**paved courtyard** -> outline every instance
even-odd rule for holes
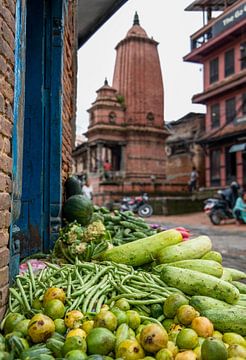
[[[233,267],[242,270],[246,272],[246,224],[238,226],[233,220],[225,224],[217,226],[213,225],[205,213],[199,213],[171,216],[153,216],[147,220],[150,223],[158,223],[170,227],[183,226],[190,230],[193,237],[199,235],[206,235],[210,237],[212,241],[214,250],[221,252],[223,259],[223,265]]]

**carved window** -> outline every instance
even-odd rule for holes
[[[151,112],[149,112],[146,117],[148,122],[149,123],[153,123],[155,118],[154,114]]]
[[[116,115],[115,112],[110,112],[108,118],[109,118],[109,122],[111,123],[115,123],[116,119]]]

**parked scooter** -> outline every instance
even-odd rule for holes
[[[145,193],[141,196],[133,197],[123,197],[120,208],[120,211],[131,211],[138,214],[141,217],[149,217],[153,214],[153,210],[152,205],[148,204],[149,198],[147,193]]]
[[[229,188],[222,190],[218,190],[217,195],[218,193],[218,197],[214,198],[210,198],[204,201],[204,211],[209,217],[211,221],[214,225],[218,225],[220,224],[222,220],[232,219],[234,218],[232,210],[234,206],[236,200],[238,196],[238,191],[240,187],[236,182],[232,182]]]

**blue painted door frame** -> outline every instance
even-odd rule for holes
[[[13,161],[12,170],[12,194],[11,215],[10,238],[10,242],[9,246],[10,252],[10,280],[13,280],[12,275],[18,272],[20,257],[20,250],[19,229],[16,223],[20,215],[21,207],[22,181],[22,171],[23,149],[24,113],[25,87],[25,56],[26,40],[25,36],[26,32],[26,0],[17,0],[16,5],[15,50],[15,70],[14,105],[14,116],[12,140],[12,157]]]
[[[52,246],[54,241],[57,236],[60,223],[60,219],[62,184],[61,177],[62,142],[62,87],[63,61],[63,43],[64,3],[60,0],[40,0],[32,1],[18,0],[22,5],[20,9],[20,18],[26,19],[26,28],[19,20],[19,33],[17,32],[17,43],[25,35],[26,42],[21,43],[25,45],[25,53],[20,62],[19,71],[22,76],[17,76],[18,66],[15,70],[16,82],[15,104],[17,104],[20,97],[17,92],[18,88],[25,89],[25,105],[23,100],[24,115],[18,112],[18,107],[15,106],[14,119],[14,128],[16,128],[19,120],[24,118],[23,157],[22,177],[15,164],[21,162],[21,151],[18,152],[18,146],[13,147],[13,157],[16,161],[13,166],[13,177],[15,176],[19,185],[19,202],[21,206],[18,216],[12,220],[12,229],[18,229],[11,238],[10,242],[16,245],[20,241],[21,257],[25,257],[38,251],[48,251]],[[18,269],[18,247],[15,256],[12,251],[10,264],[11,276],[15,275]],[[13,144],[21,143],[21,132],[13,131]],[[18,65],[19,56],[18,54],[16,64]],[[22,70],[25,64],[25,71]]]

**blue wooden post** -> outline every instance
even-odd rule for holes
[[[9,266],[10,272],[10,280],[11,282],[19,271],[20,251],[20,241],[19,234],[20,236],[19,228],[16,223],[20,215],[21,209],[22,179],[23,146],[24,106],[24,102],[25,98],[24,94],[25,90],[25,57],[26,43],[25,39],[26,31],[26,0],[17,0],[16,5],[16,18],[15,41],[15,70],[14,105],[14,118],[12,140],[12,157],[13,161],[12,170],[12,184],[13,188],[12,195],[11,216],[10,237],[10,242],[9,246],[10,250],[10,262]]]
[[[45,228],[50,230],[44,233],[44,251],[52,247],[57,237],[61,222],[62,183],[62,86],[63,64],[63,46],[64,24],[64,2],[59,0],[53,0],[50,5],[50,23],[46,27],[48,43],[46,41],[46,57],[45,61],[51,65],[46,68],[47,74],[45,85],[45,107],[47,110],[45,120],[45,126],[47,137],[45,147],[45,167],[46,171],[45,175],[44,200],[44,214],[50,215],[45,218]]]
[[[21,238],[21,255],[24,257],[38,251],[48,251],[52,246],[58,234],[59,227],[61,222],[60,217],[62,185],[61,177],[62,141],[62,96],[63,50],[64,0],[38,0],[27,2],[26,41],[26,66],[24,132],[23,177],[21,204],[21,213],[17,223],[20,229],[19,237]]]

